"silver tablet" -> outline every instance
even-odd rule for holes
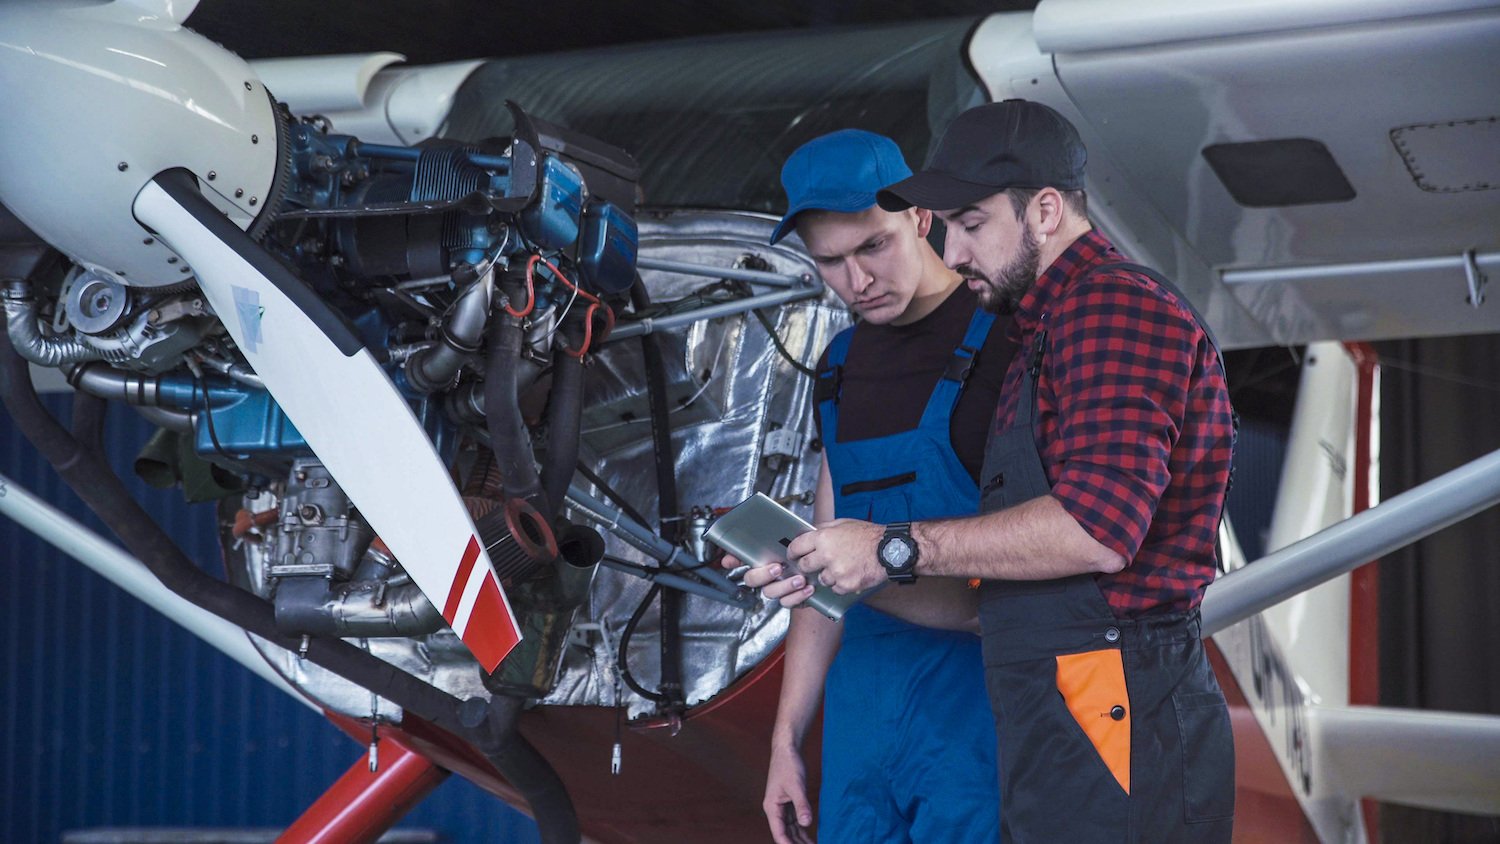
[[[764,494],[758,493],[717,518],[705,534],[707,539],[747,564],[757,567],[779,562],[786,567],[781,580],[800,572],[787,559],[787,548],[794,537],[814,529],[812,525]],[[831,619],[839,620],[847,608],[859,600],[863,594],[842,595],[810,578],[816,589],[806,603]]]

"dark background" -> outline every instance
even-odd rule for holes
[[[449,0],[416,3],[409,0],[376,0],[325,2],[286,0],[248,3],[235,0],[203,0],[186,24],[248,59],[350,52],[393,51],[405,54],[412,63],[509,56],[695,36],[858,24],[890,23],[1035,8],[1034,0],[831,0],[748,2],[740,0],[656,0],[648,3],[557,0],[535,4]]]

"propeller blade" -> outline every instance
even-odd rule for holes
[[[464,503],[420,423],[389,377],[336,311],[206,200],[188,170],[163,171],[134,200],[135,217],[191,264],[202,289],[244,355],[282,409],[394,555],[487,671],[492,671],[521,638],[520,629]]]

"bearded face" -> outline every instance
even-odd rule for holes
[[[1030,226],[1023,223],[1018,231],[1016,247],[1011,252],[1010,258],[999,266],[987,272],[979,269],[973,261],[955,268],[969,282],[969,286],[975,290],[980,306],[991,312],[1004,315],[1014,314],[1022,298],[1038,276],[1040,250],[1039,243]]]

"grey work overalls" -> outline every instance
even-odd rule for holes
[[[1198,612],[1117,619],[1091,573],[1047,581],[986,581],[981,588],[981,621],[987,688],[995,714],[1001,764],[1002,838],[1007,844],[1114,842],[1229,842],[1234,804],[1233,747],[1226,703],[1202,648]],[[1046,336],[1044,315],[1035,343],[1017,353],[1027,356],[1015,421],[1005,433],[991,437],[984,462],[981,513],[1003,509],[1051,492],[1035,436],[1036,393]],[[1125,269],[1149,275],[1191,310],[1191,304],[1160,277],[1139,265],[1108,264],[1094,269]]]

